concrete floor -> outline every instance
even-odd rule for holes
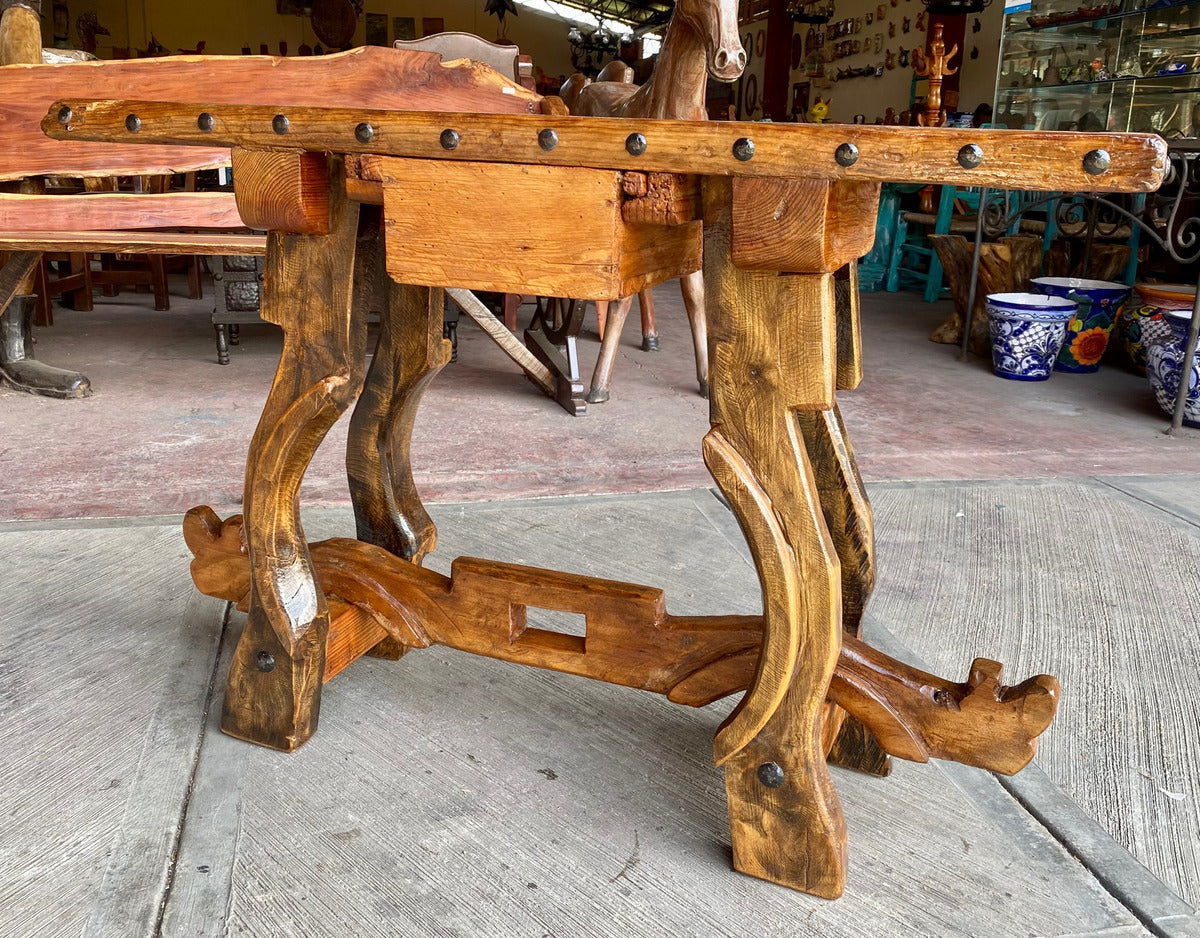
[[[730,704],[686,711],[650,695],[432,649],[395,663],[366,658],[327,686],[320,733],[300,752],[287,757],[225,738],[215,727],[227,658],[243,618],[190,586],[175,514],[201,501],[229,511],[239,502],[241,460],[279,348],[271,329],[249,328],[229,367],[217,367],[203,306],[180,301],[168,315],[111,302],[91,314],[59,313],[55,328],[41,333],[43,358],[90,373],[98,393],[86,402],[43,401],[0,391],[0,570],[0,936],[49,935],[1200,935],[1200,782],[1194,676],[1200,544],[1200,433],[1168,438],[1144,381],[1113,368],[1031,386],[1003,381],[923,339],[946,307],[878,294],[865,298],[868,380],[842,402],[877,511],[880,579],[867,619],[870,639],[882,649],[959,679],[976,653],[1005,661],[1011,680],[1042,670],[1064,678],[1064,702],[1033,766],[1010,781],[953,765],[901,765],[887,781],[836,772],[851,837],[851,879],[844,899],[828,903],[731,873],[721,776],[711,765],[710,738]],[[546,402],[465,322],[459,361],[433,386],[417,428],[418,480],[441,529],[435,569],[462,552],[663,586],[672,612],[755,612],[758,587],[734,521],[711,493],[697,453],[706,407],[694,394],[678,295],[664,289],[658,303],[666,352],[646,356],[626,337],[613,401],[576,420]],[[352,531],[335,434],[306,480],[306,527],[312,539]]]

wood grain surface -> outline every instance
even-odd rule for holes
[[[11,232],[46,232],[56,234],[75,232],[162,228],[172,227],[226,229],[248,227],[239,212],[233,193],[218,192],[180,192],[166,194],[110,192],[76,195],[31,195],[0,193],[0,230],[11,239]]]
[[[330,231],[329,179],[329,160],[325,154],[300,151],[253,151],[237,148],[232,153],[232,165],[237,183],[235,187],[237,206],[248,227],[270,231],[303,234],[326,234]]]
[[[730,257],[732,193],[728,180],[708,180],[705,189],[705,285],[708,298],[712,429],[704,440],[705,461],[737,517],[755,560],[763,593],[764,635],[755,682],[717,734],[713,752],[725,771],[735,866],[743,872],[830,899],[843,893],[848,849],[845,821],[825,759],[826,692],[838,657],[842,633],[840,564],[820,506],[816,480],[794,416],[796,411],[827,409],[833,405],[834,315],[831,274],[784,275],[736,269]],[[777,775],[770,785],[760,773],[770,766]]]
[[[126,115],[136,113],[141,120],[139,142],[268,147],[284,142],[271,130],[275,114],[285,113],[291,123],[286,145],[342,153],[369,153],[455,161],[500,162],[736,176],[937,183],[1050,191],[1151,191],[1159,187],[1166,172],[1166,143],[1157,135],[843,125],[626,119],[478,113],[394,112],[356,108],[223,106],[192,93],[169,104],[138,99],[106,100],[94,92],[88,97],[62,97],[41,121],[46,134],[57,139],[128,142]],[[1111,167],[1101,175],[1091,176],[1082,168],[1085,154],[1103,148],[1111,158]],[[957,162],[960,148],[973,143],[983,150],[983,163],[968,170]],[[846,141],[856,144],[860,157],[848,168],[836,163],[834,151]],[[733,155],[733,144],[744,137],[755,141],[754,157],[744,162]],[[625,150],[628,135],[640,132],[648,141],[645,152],[635,157]],[[538,134],[546,128],[556,131],[559,143],[548,152],[539,145]],[[207,135],[195,128],[198,113],[213,113],[215,128]],[[367,121],[375,132],[369,144],[357,141],[354,128]],[[460,134],[456,148],[445,150],[439,139],[447,128]],[[70,106],[74,116],[65,126],[57,118],[62,102]]]
[[[0,251],[85,252],[151,254],[265,255],[267,240],[265,235],[227,231],[185,232],[180,231],[74,232],[7,231],[0,234]]]
[[[18,65],[0,71],[0,83],[6,90],[0,105],[0,120],[6,131],[6,146],[0,154],[0,180],[35,174],[110,175],[114,172],[180,172],[229,164],[229,145],[215,140],[201,142],[201,149],[98,146],[80,141],[50,143],[38,128],[47,108],[58,99],[83,96],[121,97],[169,101],[202,98],[216,105],[260,103],[271,106],[320,106],[332,100],[370,108],[533,113],[541,98],[491,70],[464,61],[443,66],[438,55],[368,46],[337,54],[314,57],[225,56],[189,56],[51,65]],[[197,115],[190,115],[191,126],[196,127]]]

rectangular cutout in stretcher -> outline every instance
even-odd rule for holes
[[[445,286],[585,299],[615,299],[700,269],[702,254],[701,222],[670,226],[627,223],[622,217],[621,173],[587,168],[381,158],[377,164],[384,191],[384,222],[388,273],[398,282],[418,285]]]

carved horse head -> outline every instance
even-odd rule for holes
[[[683,22],[704,42],[708,72],[714,79],[725,82],[733,82],[743,73],[747,59],[738,34],[738,0],[677,0],[673,16],[673,24]]]

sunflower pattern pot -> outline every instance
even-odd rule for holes
[[[1054,366],[1055,370],[1076,373],[1092,373],[1099,369],[1101,359],[1106,350],[1118,315],[1131,291],[1130,287],[1119,283],[1078,278],[1044,277],[1030,281],[1037,293],[1074,299],[1078,305],[1078,313],[1068,322],[1062,346]]]

